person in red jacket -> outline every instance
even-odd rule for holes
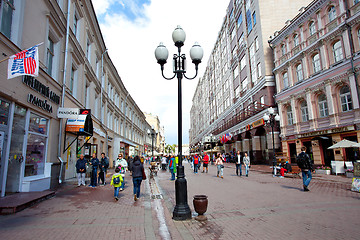
[[[206,168],[206,173],[208,173],[208,169],[209,157],[205,151],[205,154],[203,160],[203,170],[202,172],[203,174]]]

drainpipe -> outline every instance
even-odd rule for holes
[[[66,37],[65,47],[64,66],[63,75],[62,92],[61,103],[61,107],[64,107],[65,96],[66,92],[65,90],[66,80],[67,67],[68,51],[69,38],[70,18],[70,10],[71,0],[68,0],[67,13],[67,18]],[[58,159],[61,159],[61,148],[63,125],[63,118],[60,119],[59,131],[59,135],[58,152]],[[64,162],[60,160],[61,164],[60,169],[59,182],[60,184],[62,180],[60,178],[62,175],[62,173]]]
[[[356,86],[356,90],[358,97],[359,101],[360,99],[360,91],[356,73],[354,65],[354,49],[353,40],[351,32],[351,27],[347,22],[347,21],[350,17],[350,10],[348,6],[348,2],[346,1],[344,1],[345,5],[346,17],[345,24],[347,28],[347,31],[350,45],[351,55],[351,67],[352,71],[355,81]]]
[[[101,127],[105,130],[106,136],[106,155],[109,159],[108,144],[108,134],[107,130],[103,125],[103,100],[102,102],[103,96],[104,81],[103,78],[104,77],[103,74],[104,74],[103,69],[103,56],[108,50],[109,49],[105,49],[101,56],[101,89],[100,104],[101,108],[100,117]],[[105,111],[104,114],[105,116]]]

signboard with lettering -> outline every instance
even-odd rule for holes
[[[67,120],[66,129],[67,132],[84,132],[84,129],[86,117],[88,115],[79,115],[77,119],[69,119]]]
[[[59,118],[69,118],[76,119],[78,116],[80,112],[80,109],[78,108],[63,108],[59,107],[58,109],[57,116]]]
[[[327,129],[318,131],[314,131],[306,133],[301,134],[300,133],[298,137],[301,138],[316,136],[321,135],[331,134],[343,132],[355,130],[355,128],[352,124],[352,126],[338,127],[340,128]]]

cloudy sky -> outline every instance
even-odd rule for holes
[[[163,42],[170,52],[168,62],[165,66],[165,74],[168,78],[173,75],[171,57],[177,50],[172,41],[172,33],[178,24],[186,31],[186,40],[181,52],[189,58],[187,76],[191,77],[195,74],[194,67],[190,59],[189,50],[197,40],[204,49],[204,58],[199,67],[200,78],[205,69],[210,54],[212,50],[225,16],[228,0],[184,0],[180,1],[170,0],[93,0],[94,6],[109,55],[115,66],[125,86],[142,111],[159,116],[161,125],[165,127],[166,144],[177,144],[177,80],[168,81],[162,78],[160,68],[154,56],[154,52],[159,43]],[[190,111],[194,92],[199,78],[192,80],[183,79],[183,143],[189,143]]]

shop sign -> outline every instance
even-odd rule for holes
[[[319,131],[315,131],[302,134],[299,135],[299,138],[311,137],[314,136],[330,134],[338,133],[343,132],[355,130],[354,126],[344,126],[346,127],[342,127],[336,128],[323,130]]]
[[[80,109],[78,108],[63,108],[59,107],[58,109],[57,116],[59,118],[69,118],[76,119],[78,116],[80,112]]]
[[[28,96],[27,101],[40,108],[50,113],[54,112],[53,111],[52,106],[46,101],[48,100],[43,100],[29,93]]]
[[[23,83],[29,87],[42,95],[58,105],[60,102],[60,96],[55,93],[52,91],[51,91],[49,87],[43,84],[39,81],[33,77],[27,75],[23,77]]]
[[[67,132],[84,132],[86,116],[88,115],[79,115],[77,119],[69,119],[67,120],[66,129]]]
[[[255,127],[263,126],[265,124],[264,119],[260,118],[262,119],[260,119],[256,121],[251,124],[252,128],[257,128]]]

